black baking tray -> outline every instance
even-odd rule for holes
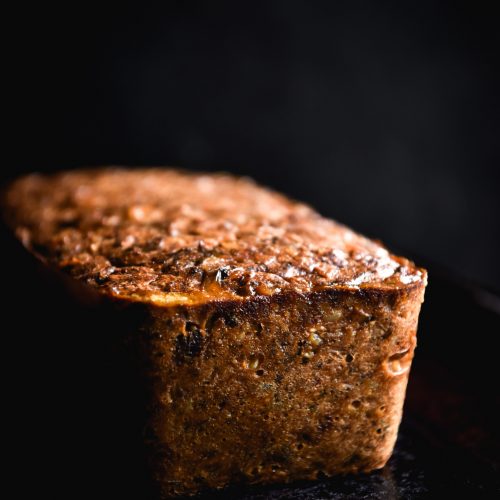
[[[296,483],[285,486],[256,486],[234,487],[218,492],[207,493],[197,498],[212,499],[327,499],[500,498],[499,429],[500,425],[498,341],[500,334],[500,297],[498,293],[470,283],[418,258],[417,262],[429,269],[429,283],[420,319],[417,350],[410,377],[403,419],[394,454],[385,468],[370,474]],[[10,458],[13,482],[19,498],[153,499],[145,489],[128,487],[129,472],[122,471],[115,459],[107,458],[99,443],[99,407],[88,408],[93,395],[84,394],[87,378],[75,379],[72,358],[92,376],[91,352],[83,347],[88,342],[72,315],[70,302],[47,284],[33,280],[35,264],[17,259],[22,250],[5,243],[3,247],[8,264],[3,271],[4,284],[11,293],[4,295],[4,367],[7,373],[5,448]]]

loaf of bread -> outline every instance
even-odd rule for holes
[[[114,308],[116,316],[140,308],[143,313],[128,345],[139,352],[141,380],[148,395],[144,420],[144,438],[151,474],[163,498],[239,483],[276,483],[348,473],[367,472],[384,466],[392,452],[401,418],[408,374],[415,347],[418,316],[426,284],[426,272],[405,259],[390,254],[384,247],[320,215],[305,205],[261,187],[250,180],[223,174],[200,174],[157,168],[131,170],[112,168],[23,177],[12,184],[3,196],[4,218],[26,248],[47,266]]]

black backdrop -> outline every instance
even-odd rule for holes
[[[497,180],[500,156],[499,80],[497,76],[499,47],[498,18],[488,4],[426,1],[393,3],[316,1],[204,2],[163,2],[160,7],[80,3],[56,8],[45,5],[11,7],[6,19],[7,39],[3,70],[8,89],[4,94],[8,135],[4,149],[3,180],[31,170],[47,171],[84,165],[115,164],[166,164],[206,170],[225,170],[248,175],[317,207],[320,211],[408,253],[424,256],[492,286],[500,288],[500,185]]]

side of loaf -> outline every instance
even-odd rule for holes
[[[292,295],[241,303],[152,310],[152,323],[146,328],[145,349],[150,354],[151,382],[157,407],[148,432],[156,477],[166,494],[183,493],[229,484],[236,480],[253,483],[287,482],[291,480],[315,478],[344,473],[366,472],[382,467],[391,455],[399,425],[409,369],[414,352],[416,323],[423,290],[415,288],[382,294],[362,294],[350,291],[317,293],[308,296]]]
[[[426,284],[426,273],[404,258],[393,256],[381,246],[322,216],[308,207],[242,179],[223,174],[201,175],[166,169],[113,169],[75,171],[51,176],[32,175],[14,182],[3,196],[3,217],[22,243],[78,296],[90,295],[106,304],[107,317],[120,316],[119,325],[131,310],[141,309],[140,321],[122,337],[108,326],[109,338],[130,351],[138,381],[145,395],[140,427],[150,474],[162,497],[191,494],[236,483],[276,483],[348,473],[367,472],[384,466],[392,453],[402,413],[406,385],[416,343],[417,322]],[[127,394],[125,385],[116,392]]]

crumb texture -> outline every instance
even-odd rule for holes
[[[209,306],[159,309],[145,331],[145,343],[155,411],[147,429],[155,475],[166,496],[220,487],[236,482],[253,483],[275,483],[317,478],[345,473],[367,472],[382,467],[388,459],[395,443],[409,370],[416,342],[416,323],[423,289],[414,287],[410,292],[363,297],[356,291],[294,299],[285,303],[275,299],[232,303],[222,308]]]

